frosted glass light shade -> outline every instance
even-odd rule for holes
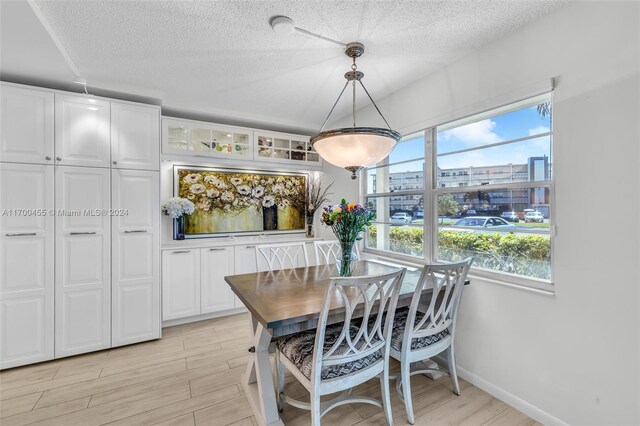
[[[391,151],[401,136],[398,132],[388,129],[365,127],[352,127],[325,131],[311,138],[312,146],[324,160],[334,165],[350,170],[363,168],[377,163],[386,157]]]

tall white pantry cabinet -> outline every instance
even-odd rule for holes
[[[159,171],[160,107],[3,83],[0,87],[0,369],[11,367],[158,338],[161,330],[160,305]]]

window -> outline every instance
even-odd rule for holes
[[[551,94],[545,94],[431,128],[403,138],[386,160],[368,169],[364,196],[367,203],[377,214],[376,222],[367,231],[365,250],[381,254],[427,262],[459,260],[471,256],[475,258],[473,267],[476,274],[540,288],[551,288],[552,207],[553,181],[551,114]],[[407,175],[419,177],[418,186],[402,186],[393,195],[404,195],[401,205],[390,198],[388,188],[378,188],[373,183],[387,181]],[[393,223],[388,219],[400,210],[412,216],[410,222]]]

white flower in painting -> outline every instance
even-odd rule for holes
[[[206,189],[205,185],[201,184],[194,184],[190,186],[190,192],[194,194],[198,194],[203,193]]]
[[[231,207],[230,205],[226,205],[222,208],[226,211],[228,211],[232,208]]]
[[[292,181],[288,180],[287,182],[286,180],[286,186],[287,188],[291,188],[293,185]]]
[[[233,177],[235,178],[231,178],[230,181],[234,186],[238,186],[239,185],[243,182],[241,178]]]
[[[261,185],[264,185],[268,182],[264,179],[261,179],[260,181]]]
[[[187,194],[187,199],[192,200],[196,199],[195,198],[195,195],[193,194]]]
[[[206,191],[207,196],[210,198],[215,198],[219,197],[220,193],[218,190],[214,189],[210,189]]]
[[[207,201],[200,201],[199,203],[198,201],[197,208],[200,210],[205,211],[209,211],[211,203]]]
[[[271,195],[266,195],[268,196],[265,196],[262,202],[262,206],[267,208],[272,207],[275,203],[275,197]]]
[[[233,193],[229,191],[226,191],[222,193],[221,197],[220,197],[222,201],[229,203],[233,202],[235,198],[234,194]]]
[[[186,175],[183,179],[183,182],[191,184],[195,184],[196,183],[200,180],[201,176],[197,174],[194,173]]]
[[[285,189],[284,192],[284,194],[288,196],[293,195],[291,194],[294,192],[289,189]]]
[[[219,180],[214,176],[212,175],[207,175],[206,177],[205,175],[204,181],[205,183],[214,184]]]
[[[273,185],[272,190],[274,194],[279,195],[283,193],[284,191],[284,187],[282,184],[278,183],[278,184]]]
[[[237,207],[239,203],[239,199],[236,198],[233,202],[232,205],[235,207]]]
[[[224,190],[228,188],[228,185],[222,181],[218,180],[219,181],[216,181],[214,185],[219,189],[222,190]]]
[[[250,195],[251,193],[252,192],[250,187],[246,185],[240,185],[236,187],[237,191],[240,195]]]
[[[260,198],[264,195],[265,189],[261,186],[259,185],[253,188],[252,195],[254,198]]]

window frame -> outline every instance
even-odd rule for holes
[[[437,238],[438,226],[437,197],[442,194],[464,191],[541,188],[546,188],[549,192],[549,220],[550,258],[551,272],[549,280],[471,266],[470,275],[498,283],[551,293],[555,293],[555,263],[554,258],[555,248],[555,181],[556,171],[555,164],[554,123],[553,112],[550,118],[550,130],[533,136],[527,136],[473,148],[446,153],[446,155],[496,146],[510,144],[547,136],[549,137],[551,161],[553,167],[550,180],[540,181],[525,181],[484,185],[439,187],[437,167],[437,129],[452,122],[491,112],[528,99],[533,99],[542,95],[548,95],[553,109],[554,102],[553,81],[551,88],[516,100],[507,101],[476,112],[470,112],[455,118],[451,118],[438,124],[430,123],[429,127],[417,131],[407,132],[403,135],[403,139],[422,133],[424,137],[424,156],[400,162],[389,164],[389,156],[374,166],[364,169],[361,174],[362,182],[360,186],[361,202],[365,204],[369,197],[386,197],[412,195],[423,195],[423,255],[420,257],[367,247],[367,235],[365,231],[363,252],[376,256],[386,257],[405,265],[419,265],[439,263]],[[388,171],[392,165],[418,161],[424,160],[423,190],[396,190],[385,193],[368,193],[368,170],[386,167]],[[392,225],[392,221],[372,221],[373,225]],[[523,232],[533,235],[547,232],[533,229]],[[499,112],[486,118],[501,114]]]

